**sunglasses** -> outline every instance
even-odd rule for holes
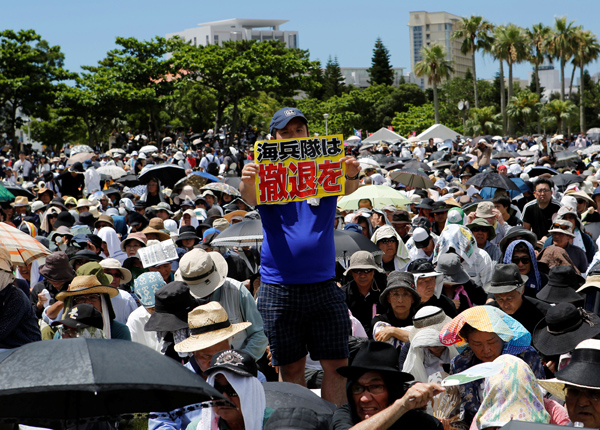
[[[487,232],[488,230],[488,228],[484,227],[474,227],[470,229],[473,233],[478,232]]]
[[[516,257],[511,260],[512,263],[517,264],[521,263],[522,264],[527,264],[531,263],[531,259],[526,257],[518,258],[520,257]]]
[[[353,269],[352,272],[356,274],[360,274],[364,273],[365,274],[372,273],[373,271],[373,269]]]
[[[388,244],[389,243],[397,243],[397,240],[394,238],[386,238],[379,240],[378,243]]]
[[[224,385],[219,384],[215,382],[214,388],[220,393],[224,394],[230,397],[238,397],[237,393],[230,384]]]
[[[571,228],[569,226],[558,224],[553,224],[553,228],[557,228],[566,231],[571,231]]]

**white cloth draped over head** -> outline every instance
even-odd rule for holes
[[[36,260],[34,260],[31,265],[30,272],[30,278],[29,282],[30,288],[32,288],[38,283],[40,279],[39,268],[39,262]],[[21,279],[25,280],[25,279],[21,274],[19,269],[17,266],[16,273],[16,279]]]
[[[393,227],[389,225],[385,225],[378,228],[372,236],[371,241],[376,244],[380,240],[384,238],[394,236],[398,242],[398,246],[396,255],[394,260],[395,266],[395,270],[400,270],[404,269],[410,260],[409,252],[406,246],[399,235]]]
[[[42,221],[40,227],[40,229],[46,232],[50,233],[52,228],[50,223],[48,219],[48,215],[52,213],[59,214],[61,211],[61,209],[53,206],[54,207],[51,207],[44,213]]]
[[[107,258],[115,258],[122,264],[127,257],[127,254],[121,250],[120,246],[121,242],[115,230],[112,227],[106,226],[100,229],[97,234],[107,245],[109,255],[104,255],[104,251],[102,254]]]
[[[187,214],[188,215],[189,215],[191,219],[191,224],[189,224],[195,228],[199,227],[199,222],[197,217],[195,211],[191,209],[186,209],[183,213],[179,223],[179,225],[180,229],[183,224],[183,216]]]
[[[439,299],[443,289],[443,274],[441,273],[435,272],[432,272],[428,273],[413,273],[415,280],[415,284],[417,283],[419,278],[435,277],[436,279],[436,284],[434,292],[434,295]]]
[[[448,346],[443,345],[439,339],[439,331],[431,328],[424,328],[417,333],[411,341],[409,350],[402,371],[410,374],[419,382],[427,383],[430,375],[443,370],[441,365],[450,363],[451,359],[458,355],[456,347],[452,345]],[[424,348],[428,347],[434,347],[437,346],[445,346],[445,350],[440,359],[429,351]]]
[[[214,386],[215,377],[220,373],[224,376],[239,396],[241,411],[244,421],[245,430],[262,430],[265,410],[266,406],[266,398],[263,386],[256,377],[251,377],[241,376],[232,372],[224,370],[220,370],[209,375],[207,382],[209,385]],[[218,430],[218,417],[213,408],[204,408],[202,412],[200,421],[195,430]]]

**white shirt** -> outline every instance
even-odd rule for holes
[[[145,331],[144,328],[151,315],[143,306],[140,306],[130,314],[126,324],[130,331],[132,341],[142,344],[160,353],[162,347],[162,343],[158,341],[156,331]]]
[[[475,247],[476,253],[475,251],[472,265],[470,267],[466,262],[463,262],[463,268],[475,283],[482,287],[490,282],[495,265],[486,251]]]

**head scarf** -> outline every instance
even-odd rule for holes
[[[547,247],[542,250],[538,256],[538,262],[543,263],[547,265],[549,269],[551,269],[556,266],[572,266],[577,274],[581,274],[578,268],[574,264],[565,249],[553,245]]]
[[[30,272],[30,279],[28,282],[31,289],[34,286],[39,282],[42,277],[39,273],[39,262],[38,260],[34,260],[31,265]],[[15,273],[16,271],[16,279],[22,279],[26,281],[24,277],[22,276],[20,272],[19,267],[17,267]]]
[[[531,344],[531,335],[522,324],[498,308],[490,306],[475,306],[462,312],[443,327],[439,334],[440,342],[445,345],[451,345],[459,343],[467,343],[467,340],[462,338],[459,333],[465,324],[469,324],[472,327],[480,331],[494,333],[500,337],[504,343],[503,354],[517,355],[529,348]]]
[[[241,412],[244,419],[244,425],[246,430],[262,430],[266,405],[266,398],[264,389],[262,385],[256,377],[242,376],[230,371],[224,370],[220,370],[208,375],[207,382],[209,385],[214,386],[216,376],[222,374],[227,380],[238,395],[240,400]],[[204,408],[202,412],[200,421],[195,430],[218,430],[218,417],[213,408]]]
[[[155,177],[151,178],[150,178],[148,182],[151,180],[157,182],[158,193],[159,199],[160,197],[160,202],[164,202],[165,200],[163,192],[161,183],[159,179]],[[141,201],[147,201],[148,194],[147,187],[148,186],[145,186],[145,190],[141,197],[140,198]]]
[[[41,224],[40,229],[45,232],[50,233],[53,229],[48,219],[48,215],[53,213],[56,214],[60,213],[62,211],[59,208],[52,206],[44,213]]]
[[[450,253],[452,248],[456,254],[463,258],[467,265],[471,266],[474,261],[477,245],[474,237],[471,231],[467,228],[463,226],[455,224],[447,225],[441,233],[435,245],[433,256],[433,262],[436,263],[440,255]]]
[[[395,260],[395,267],[397,271],[403,268],[409,263],[410,259],[409,252],[406,246],[402,240],[400,236],[392,226],[386,224],[386,225],[379,227],[372,236],[371,239],[373,243],[377,244],[378,240],[385,236],[389,236],[391,233],[398,241],[398,246],[396,255]]]
[[[478,429],[484,429],[490,427],[500,427],[512,420],[540,423],[550,423],[550,416],[544,406],[544,400],[542,392],[534,375],[528,364],[519,358],[509,355],[500,355],[493,363],[501,363],[503,367],[501,372],[487,378],[484,384],[483,397],[480,407],[474,419]]]
[[[191,223],[190,225],[196,228],[199,226],[199,222],[196,214],[194,210],[190,209],[188,209],[183,212],[180,220],[179,225],[180,229],[182,227],[183,219],[183,215],[187,214],[190,215]]]
[[[127,257],[127,254],[121,250],[120,245],[121,242],[117,234],[113,228],[109,226],[105,226],[98,231],[98,235],[102,240],[102,241],[107,243],[109,255],[105,256],[107,258],[115,258],[122,264]]]
[[[542,287],[542,281],[540,273],[538,268],[536,255],[533,246],[528,242],[524,240],[517,240],[510,243],[507,248],[504,256],[503,263],[506,264],[510,264],[512,260],[514,249],[519,243],[523,243],[527,246],[529,253],[531,261],[532,267],[528,275],[529,277],[527,282],[527,286],[535,289],[535,291],[539,291]],[[533,276],[530,275],[533,270]]]
[[[439,366],[443,363],[450,363],[451,359],[458,355],[456,347],[452,345],[448,346],[441,344],[439,337],[439,331],[433,328],[425,328],[418,331],[410,342],[410,346],[402,371],[413,375],[416,381],[420,382],[427,383],[429,375],[443,369]],[[434,347],[436,346],[445,346],[446,349],[440,359],[424,349],[427,347]]]

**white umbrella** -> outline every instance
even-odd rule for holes
[[[79,153],[93,153],[94,151],[90,146],[86,145],[77,145],[72,148],[71,147],[70,155],[71,157]]]
[[[494,137],[493,135],[492,140],[502,140],[502,137],[497,135],[495,136]]]
[[[196,145],[201,143],[203,141],[199,138],[198,138],[194,140],[193,139],[192,144]]]
[[[170,143],[172,142],[172,138],[170,137],[165,137],[162,141],[162,143]]]
[[[378,163],[374,159],[368,158],[360,158],[356,160],[358,160],[360,164],[360,166],[362,170],[370,168],[379,169],[380,167]]]
[[[137,134],[139,135],[135,136],[134,140],[138,141],[140,140],[144,140],[144,141],[148,140],[148,137],[146,135],[142,134]]]
[[[437,144],[442,144],[444,143],[443,139],[439,138],[434,138],[434,143]]]
[[[360,142],[361,140],[358,136],[354,135],[355,136],[351,136],[347,139],[345,140],[348,142]]]
[[[121,154],[126,154],[126,151],[120,148],[113,148],[109,151],[108,151],[109,153],[114,154],[118,153]]]
[[[108,164],[97,169],[96,169],[98,173],[110,176],[113,180],[114,180],[126,175],[128,173],[122,168],[117,166],[113,163],[112,165]]]
[[[156,146],[152,145],[145,145],[147,146],[143,146],[139,151],[141,153],[155,152],[159,150],[158,149]]]
[[[408,140],[409,143],[416,143],[420,141],[420,139],[418,137],[414,136],[412,138],[411,136]]]

